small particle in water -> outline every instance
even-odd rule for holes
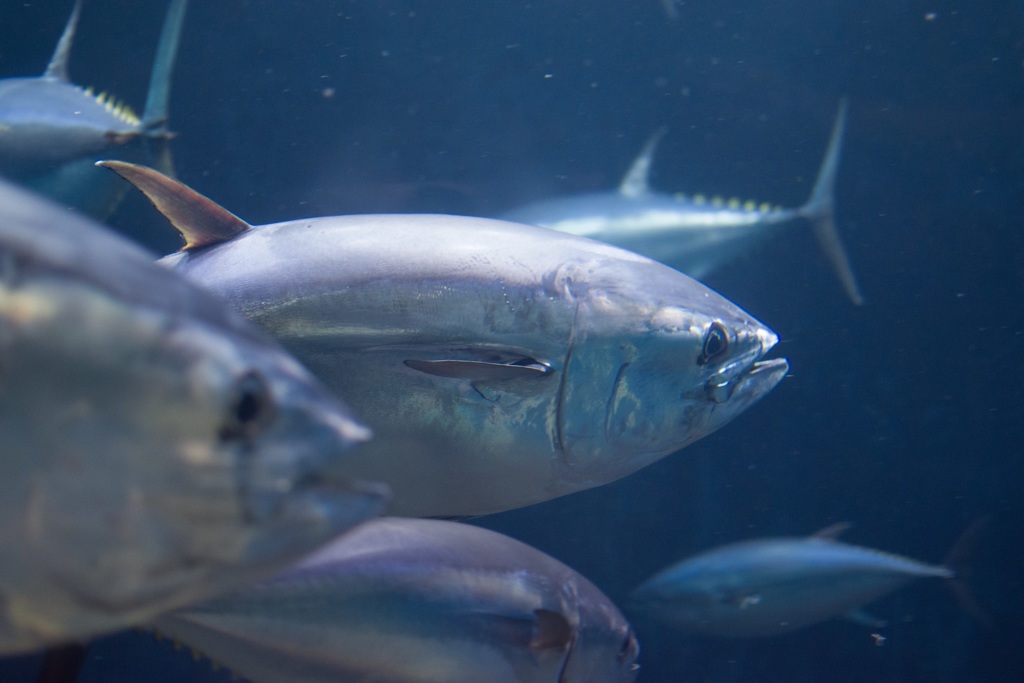
[[[880,634],[876,633],[872,633],[871,636],[874,640],[874,644],[879,647],[884,645],[886,641],[886,637]]]
[[[928,12],[924,14],[924,20],[930,22],[935,21],[937,18],[937,13],[933,12]]]
[[[335,88],[331,87],[327,87],[322,90],[322,97],[325,99],[331,99],[335,96],[336,92]]]

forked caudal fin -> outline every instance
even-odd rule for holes
[[[173,72],[187,7],[187,0],[171,0],[159,39],[150,78],[150,83],[142,119],[142,130],[146,133],[149,157],[156,168],[168,175],[174,175],[169,143],[172,136],[168,130],[169,98]]]
[[[112,170],[133,185],[149,199],[157,210],[180,232],[185,241],[184,251],[225,241],[249,229],[250,225],[216,203],[183,184],[148,167],[124,162],[107,160],[95,164]]]
[[[864,302],[847,255],[836,226],[834,210],[834,187],[840,156],[846,120],[847,103],[845,97],[840,104],[827,150],[810,197],[806,203],[799,211],[812,225],[818,242],[840,280],[848,296],[856,304],[861,306]]]
[[[976,521],[961,534],[945,558],[944,565],[953,571],[953,576],[948,584],[950,589],[961,608],[969,614],[979,623],[990,630],[995,630],[995,625],[991,617],[978,601],[967,581],[970,573],[970,562],[977,553],[981,537],[985,534],[991,521],[987,516]]]

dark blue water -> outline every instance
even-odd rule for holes
[[[439,211],[493,215],[530,199],[614,186],[647,135],[668,124],[652,181],[659,190],[716,192],[797,206],[809,192],[839,98],[849,96],[850,116],[837,190],[839,223],[868,303],[851,307],[806,230],[798,226],[709,278],[710,284],[778,331],[793,372],[771,395],[722,431],[614,485],[477,522],[537,546],[579,570],[615,598],[674,560],[714,545],[750,537],[806,534],[839,520],[855,523],[846,540],[937,563],[971,522],[991,517],[972,559],[969,581],[996,628],[986,629],[961,610],[940,581],[920,581],[870,607],[889,623],[881,646],[866,627],[839,621],[759,642],[698,639],[638,621],[643,681],[1007,681],[1024,679],[1020,635],[1024,629],[1024,223],[1024,11],[1017,2],[686,1],[670,20],[660,0],[524,0],[344,1],[223,0],[190,6],[172,101],[175,158],[180,178],[253,223],[328,213]],[[109,89],[141,108],[163,6],[159,1],[88,0],[71,66],[74,81]],[[96,642],[78,681],[227,681],[229,677],[141,633]],[[48,0],[0,5],[0,76],[39,74],[48,59],[71,3]],[[132,199],[114,219],[117,226],[163,252],[178,241],[141,200]],[[0,681],[31,681],[35,659],[0,662]]]

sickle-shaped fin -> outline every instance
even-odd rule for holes
[[[149,89],[142,119],[142,127],[148,134],[167,136],[168,105],[171,82],[187,6],[187,0],[171,0],[161,32],[151,72]]]
[[[619,187],[619,193],[626,197],[636,198],[649,194],[649,174],[655,152],[658,144],[667,131],[667,127],[662,126],[649,138],[639,154],[635,159],[624,177]]]
[[[74,7],[49,63],[43,75],[46,78],[53,78],[69,82],[68,61],[74,38],[81,9],[82,0],[75,0]]]
[[[170,142],[174,135],[168,131],[169,109],[169,98],[173,71],[187,7],[187,0],[171,0],[161,32],[152,68],[148,93],[141,123],[141,128],[146,134],[143,140],[147,154],[147,160],[161,172],[169,176],[175,176],[173,160],[170,148]]]
[[[180,232],[185,241],[183,251],[226,241],[249,229],[250,225],[219,205],[180,182],[166,176],[151,168],[126,162],[107,160],[95,164],[112,170],[133,185],[147,197],[158,211]]]
[[[818,531],[811,535],[811,538],[814,538],[828,540],[837,540],[840,535],[852,527],[852,524],[848,522],[837,522],[826,527]]]
[[[840,104],[827,150],[809,200],[799,211],[812,225],[819,245],[830,262],[849,298],[857,305],[863,304],[864,300],[837,229],[834,212],[834,185],[839,162],[846,121],[847,102],[844,97]]]
[[[472,381],[495,381],[519,379],[530,379],[544,377],[553,370],[546,364],[530,360],[514,363],[504,363],[462,360],[421,360],[411,359],[404,361],[405,365],[415,370],[435,376]]]

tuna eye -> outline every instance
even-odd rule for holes
[[[704,340],[702,351],[698,362],[702,365],[713,361],[722,355],[727,352],[729,346],[728,335],[724,325],[717,321],[712,323]]]
[[[254,371],[242,376],[236,384],[234,398],[229,405],[225,422],[220,431],[220,438],[225,441],[254,438],[269,424],[273,414],[273,402],[271,394],[264,380]]]

